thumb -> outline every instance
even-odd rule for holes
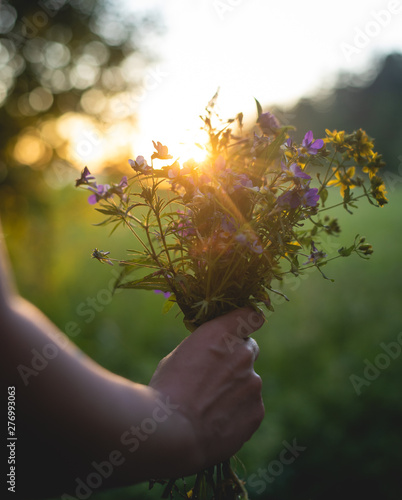
[[[238,337],[240,339],[246,339],[263,325],[265,320],[263,315],[250,307],[247,307],[234,310],[205,323],[202,326],[195,330],[192,335],[198,334],[204,334],[214,336],[221,336],[229,335]]]

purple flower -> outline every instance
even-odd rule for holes
[[[282,162],[281,166],[283,171],[288,175],[294,177],[310,180],[312,176],[310,176],[302,170],[300,166],[295,163],[293,163],[288,167]]]
[[[293,209],[297,208],[300,206],[306,206],[315,207],[319,199],[318,190],[317,188],[307,188],[305,189],[297,188],[287,191],[278,197],[277,202],[279,206],[287,206]]]
[[[91,175],[89,170],[86,166],[81,173],[81,177],[78,179],[76,179],[76,182],[75,186],[77,187],[80,185],[84,184],[88,184],[91,182],[89,181],[95,180],[95,177]]]
[[[128,176],[124,176],[118,185],[109,186],[108,184],[102,185],[97,185],[87,188],[94,193],[89,196],[88,201],[91,205],[95,204],[101,200],[106,200],[114,194],[118,195],[124,202],[126,200],[126,196],[124,193],[125,188],[128,186],[127,177]]]
[[[289,137],[284,144],[287,149],[293,150],[296,148],[293,145],[293,140]]]
[[[256,253],[258,254],[262,254],[263,253],[263,249],[262,245],[259,244],[258,240],[254,240],[254,241],[251,246],[251,250]]]
[[[154,290],[154,293],[157,294],[163,294],[166,299],[167,299],[171,296],[171,292],[165,292],[161,290]]]
[[[92,205],[95,204],[102,199],[106,199],[112,196],[113,195],[109,192],[110,186],[106,184],[104,185],[97,185],[96,184],[94,188],[88,188],[94,193],[88,197],[88,203]]]
[[[235,220],[231,217],[227,216],[223,216],[221,224],[222,232],[219,234],[223,237],[229,237],[233,235],[236,231],[236,227]]]
[[[242,230],[235,235],[234,239],[241,245],[246,247],[255,253],[259,254],[263,253],[263,249],[256,234],[249,230],[242,231]]]
[[[306,149],[309,154],[313,154],[314,155],[324,146],[324,142],[322,139],[314,140],[312,131],[308,131],[310,132],[307,132],[302,142],[302,146]]]
[[[176,162],[175,162],[168,171],[168,177],[171,179],[175,179],[179,177],[181,173],[181,169],[178,163]]]
[[[192,224],[192,223],[189,216],[191,214],[187,214],[181,211],[177,212],[181,220],[179,222],[175,222],[173,232],[174,232],[180,237],[185,238],[187,237],[196,235],[196,231]]]
[[[319,250],[315,247],[314,242],[311,242],[312,251],[310,255],[308,256],[308,260],[303,264],[305,265],[311,263],[315,264],[320,260],[326,257],[328,255],[322,251]]]
[[[123,176],[119,184],[117,185],[112,186],[108,191],[110,195],[115,194],[119,196],[123,201],[126,201],[127,197],[127,195],[123,193],[125,189],[128,185],[127,176]]]
[[[245,174],[238,174],[237,177],[233,186],[233,190],[237,190],[241,188],[251,189],[251,190],[255,191],[259,191],[259,187],[257,186],[253,186],[253,183],[251,179]]]
[[[152,167],[148,165],[146,161],[143,156],[137,156],[136,160],[129,159],[128,161],[131,167],[137,172],[144,173],[148,173],[152,171]]]
[[[297,190],[293,189],[288,191],[284,193],[278,197],[277,202],[279,206],[288,206],[292,209],[294,209],[300,206],[301,204],[301,199],[299,194]]]
[[[318,202],[320,197],[318,193],[318,189],[316,188],[310,188],[306,190],[305,190],[302,201],[303,205],[312,207],[316,206]]]
[[[280,125],[277,119],[272,113],[268,112],[261,114],[258,119],[257,122],[260,126],[261,129],[264,134],[269,135],[274,135],[276,132],[280,127]]]

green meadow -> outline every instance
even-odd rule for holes
[[[354,497],[352,489],[359,492],[359,498],[400,499],[400,475],[402,440],[402,357],[399,353],[402,343],[402,259],[401,190],[392,189],[389,195],[390,203],[381,209],[369,206],[363,199],[352,216],[341,208],[335,210],[344,231],[327,247],[335,256],[339,247],[350,245],[357,233],[367,238],[375,250],[369,261],[354,256],[336,259],[322,269],[334,282],[326,280],[313,268],[297,279],[293,277],[284,281],[283,292],[290,298],[289,303],[279,296],[274,299],[275,312],[267,314],[266,325],[254,335],[262,350],[255,369],[262,376],[266,417],[259,430],[238,454],[237,472],[246,482],[250,498],[285,500],[291,499],[310,500]],[[46,207],[31,202],[22,210],[24,218],[12,213],[12,206],[3,210],[3,226],[17,282],[21,293],[45,312],[86,353],[107,369],[141,383],[148,382],[159,360],[173,349],[188,334],[175,308],[166,315],[161,314],[164,298],[151,292],[129,290],[110,295],[117,268],[91,260],[92,249],[110,250],[112,256],[123,257],[127,249],[135,246],[130,236],[121,227],[109,238],[110,227],[94,227],[103,218],[86,203],[85,195],[69,188],[50,192]],[[102,493],[94,491],[93,500],[159,499],[163,488],[157,485],[149,492],[147,483],[134,487]],[[298,448],[294,455],[282,451],[295,442]]]

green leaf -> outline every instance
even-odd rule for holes
[[[167,314],[173,306],[177,303],[175,295],[173,294],[165,301],[163,306],[162,308],[162,312],[163,314]]]
[[[355,245],[351,245],[353,246],[347,247],[349,248],[343,247],[338,250],[338,252],[342,257],[346,257],[351,255],[351,254],[355,249]]]
[[[262,107],[258,100],[255,98],[254,98],[256,103],[257,109],[257,115],[258,113],[257,121],[257,123],[262,113]]]
[[[122,283],[120,277],[117,284],[116,282],[116,288],[142,289],[145,290],[156,290],[169,291],[167,288],[167,284],[165,278],[159,274],[155,275],[157,273],[152,273],[148,275],[136,280]],[[125,277],[122,272],[122,277]]]
[[[166,289],[166,281],[161,279],[155,280],[151,280],[147,281],[143,279],[139,279],[141,280],[137,280],[120,284],[116,287],[118,288],[133,289],[152,290]]]
[[[328,197],[328,190],[325,188],[321,190],[319,194],[322,202],[322,205],[324,208],[325,204],[325,203]]]

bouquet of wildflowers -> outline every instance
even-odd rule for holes
[[[139,245],[122,260],[112,257],[109,252],[95,249],[92,256],[105,264],[118,263],[122,269],[115,287],[156,291],[166,294],[165,312],[176,305],[181,309],[187,330],[192,331],[204,322],[237,308],[248,306],[273,310],[271,295],[284,293],[272,287],[288,273],[297,275],[314,266],[326,279],[321,267],[334,258],[348,256],[354,253],[366,259],[372,252],[372,246],[358,236],[350,246],[340,248],[336,257],[328,257],[321,246],[323,238],[341,232],[338,220],[328,216],[327,211],[334,206],[342,205],[349,213],[361,197],[374,206],[383,206],[386,202],[384,182],[377,173],[384,164],[380,155],[373,151],[373,142],[362,129],[349,133],[327,130],[325,139],[315,139],[310,130],[299,145],[289,136],[293,127],[281,127],[274,115],[263,110],[256,100],[258,132],[243,135],[243,114],[223,122],[215,112],[215,97],[206,108],[202,126],[208,134],[207,157],[202,163],[191,160],[181,164],[169,154],[168,147],[157,142],[149,163],[142,155],[130,161],[131,175],[123,177],[118,184],[98,185],[86,166],[76,184],[90,191],[88,202],[107,218],[101,224],[124,225],[131,233]],[[248,498],[245,488],[226,462],[217,466],[217,481],[209,470],[201,472],[188,498],[199,499],[207,484],[215,498]],[[334,202],[329,193],[329,188],[340,188],[340,198]],[[154,168],[154,159],[164,160],[162,168]]]

